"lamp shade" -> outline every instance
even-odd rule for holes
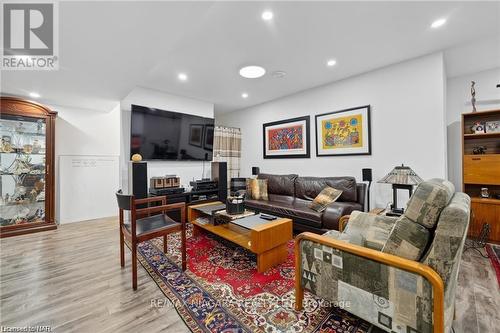
[[[260,172],[260,168],[258,167],[252,167],[252,175],[258,175]]]
[[[397,166],[390,172],[384,177],[377,183],[395,184],[402,185],[416,185],[423,181],[411,168],[402,164],[401,166]]]

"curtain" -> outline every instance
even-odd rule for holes
[[[213,161],[222,162],[227,162],[228,182],[228,188],[230,179],[233,178],[239,177],[240,169],[241,145],[241,130],[238,128],[225,127],[221,126],[216,126],[214,130]]]

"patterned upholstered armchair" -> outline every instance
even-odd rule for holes
[[[296,309],[302,309],[304,289],[330,301],[343,301],[346,310],[384,330],[392,332],[449,332],[453,321],[455,292],[460,261],[468,227],[470,211],[470,198],[464,193],[454,193],[454,186],[446,180],[433,179],[418,185],[407,206],[405,214],[399,218],[356,212],[351,213],[344,231],[330,231],[323,235],[303,233],[296,237]]]

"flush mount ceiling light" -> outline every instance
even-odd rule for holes
[[[247,67],[243,67],[239,70],[239,74],[243,77],[248,78],[258,78],[263,76],[266,72],[266,71],[263,67],[257,66],[245,66]]]
[[[269,11],[264,11],[261,16],[263,20],[267,21],[272,20],[274,15],[273,16],[273,12]]]
[[[35,92],[30,92],[29,95],[30,97],[35,98],[40,98],[41,96],[39,93]]]
[[[327,61],[327,66],[332,67],[335,65],[336,65],[336,61],[335,59],[331,59]]]
[[[249,94],[248,96],[248,93],[243,93],[242,92],[241,97],[245,99],[248,98]]]
[[[438,28],[442,26],[446,23],[446,19],[445,18],[441,18],[436,20],[431,24],[432,29],[433,28]]]
[[[187,74],[183,73],[179,73],[178,75],[178,79],[182,81],[186,81],[188,78]]]

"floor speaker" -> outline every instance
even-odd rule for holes
[[[147,162],[130,162],[129,169],[129,193],[134,195],[136,199],[148,198],[148,187],[147,166]]]
[[[367,193],[367,202],[365,211],[370,211],[370,190],[372,179],[372,169],[370,168],[363,168],[362,171],[362,180],[368,182]]]
[[[211,169],[212,176],[212,180],[217,181],[219,190],[218,194],[219,200],[225,203],[227,198],[228,183],[227,168],[227,162],[212,162]]]

